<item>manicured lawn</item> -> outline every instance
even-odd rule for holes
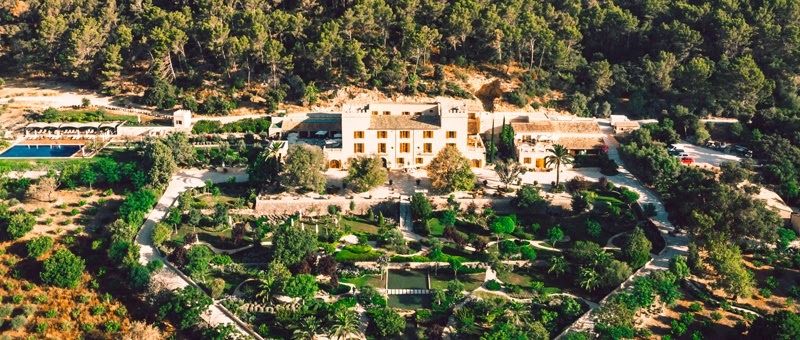
[[[371,261],[375,261],[381,256],[381,252],[377,251],[368,245],[348,245],[334,255],[336,260],[339,262],[348,262]]]
[[[357,218],[345,217],[340,223],[343,228],[351,227],[350,228],[352,232],[359,232],[369,234],[378,234],[378,227],[374,225]]]
[[[599,195],[597,196],[596,197],[596,201],[607,202],[608,202],[614,205],[625,205],[625,203],[621,201],[621,200],[614,197]]]
[[[430,235],[433,236],[441,237],[443,234],[445,227],[441,223],[438,218],[433,217],[433,218],[428,219],[427,224],[430,229]]]
[[[516,269],[508,272],[498,272],[498,278],[506,284],[518,286],[522,288],[526,291],[533,291],[531,288],[531,283],[537,281],[543,282],[546,286],[539,293],[548,294],[557,293],[561,291],[558,287],[552,284],[552,282],[548,283],[540,274],[529,274],[527,269]]]
[[[452,243],[448,243],[443,246],[442,251],[443,253],[451,256],[452,257],[456,257],[462,260],[462,262],[480,261],[484,261],[484,254],[480,253],[475,253],[468,251],[457,245]]]
[[[223,195],[219,195],[215,196],[210,194],[203,194],[196,197],[196,202],[191,205],[195,208],[202,209],[214,208],[217,204],[223,204],[230,207],[234,206],[239,199],[238,197],[234,197]]]
[[[220,183],[218,184],[214,184],[214,189],[212,189],[211,193],[203,193],[196,196],[195,195],[196,201],[193,205],[193,207],[201,209],[208,208],[212,208],[220,203],[227,205],[230,207],[236,207],[240,200],[244,203],[248,195],[251,188],[249,184],[243,183]]]
[[[498,278],[505,283],[510,284],[516,285],[524,287],[530,287],[531,282],[534,281],[530,276],[526,275],[519,274],[512,271],[508,271],[504,272],[498,272]]]
[[[431,272],[431,289],[446,289],[448,283],[454,279],[452,271],[441,269],[437,273]],[[476,289],[482,285],[485,277],[485,273],[478,273],[470,274],[458,273],[458,280],[465,285],[465,290],[470,291]]]
[[[381,275],[377,274],[368,274],[353,278],[347,277],[340,278],[340,282],[348,283],[353,284],[358,287],[363,286],[371,286],[377,288],[385,288],[384,280],[381,279]]]
[[[229,228],[219,231],[212,231],[200,228],[194,228],[187,226],[181,226],[178,230],[172,237],[171,240],[179,244],[184,244],[184,240],[187,235],[196,232],[200,240],[221,249],[231,249],[246,246],[250,242],[248,238],[242,240],[239,245],[234,245],[231,238],[231,229]]]

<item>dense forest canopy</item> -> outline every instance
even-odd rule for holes
[[[217,80],[235,91],[255,82],[266,86],[268,93],[263,95],[276,101],[304,99],[308,91],[345,84],[373,87],[390,92],[441,92],[447,89],[424,85],[441,76],[434,65],[519,66],[522,86],[506,98],[524,108],[532,98],[556,89],[567,96],[559,103],[579,114],[606,114],[625,97],[633,114],[647,115],[680,112],[696,115],[752,116],[758,109],[778,107],[794,111],[798,110],[797,83],[800,49],[800,0],[720,0],[716,1],[628,0],[565,1],[545,0],[411,0],[301,1],[141,0],[136,1],[94,0],[6,1],[0,12],[2,65],[8,70],[42,71],[74,80],[89,83],[115,94],[121,76],[133,75],[138,82],[158,88],[151,96],[150,104],[174,104],[180,102],[161,99],[202,88],[204,80]]]

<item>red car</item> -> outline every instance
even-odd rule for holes
[[[685,157],[681,157],[680,160],[681,163],[686,165],[690,165],[694,163],[694,159],[690,157],[686,156]]]

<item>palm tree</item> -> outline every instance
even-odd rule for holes
[[[550,266],[547,273],[553,274],[557,277],[563,274],[567,271],[568,267],[568,263],[563,256],[555,256],[550,259]]]
[[[317,338],[316,334],[320,327],[320,324],[315,316],[306,316],[300,320],[300,322],[293,326],[292,339],[298,340],[305,339],[315,339]]]
[[[555,165],[557,173],[556,176],[556,187],[560,182],[560,168],[562,164],[567,165],[573,163],[573,158],[568,149],[566,149],[563,145],[555,144],[552,148],[546,150],[551,154],[545,157],[545,163],[547,167],[552,167],[550,166]]]
[[[258,276],[261,276],[257,279],[258,291],[254,296],[263,304],[269,304],[272,296],[272,292],[274,288],[275,284],[275,277],[266,273]]]
[[[384,254],[379,257],[376,261],[381,270],[381,278],[385,277],[384,276],[384,272],[386,275],[386,282],[388,282],[388,265],[390,261],[390,259],[388,255]]]
[[[520,303],[512,301],[506,308],[504,311],[503,316],[507,321],[516,326],[522,325],[525,321],[524,318],[526,306]]]
[[[600,276],[594,269],[590,268],[582,268],[579,273],[578,278],[578,283],[580,287],[587,291],[594,291],[600,284]]]
[[[357,339],[361,338],[358,326],[359,326],[359,319],[357,313],[354,311],[344,309],[336,311],[331,329],[331,338],[335,340],[344,340]]]

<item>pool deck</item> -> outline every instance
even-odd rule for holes
[[[88,139],[76,139],[78,140],[72,139],[27,139],[13,145],[76,145],[81,146],[93,141]]]

